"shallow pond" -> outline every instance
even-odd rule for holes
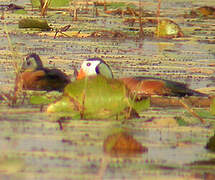
[[[215,154],[207,151],[205,145],[214,132],[215,122],[215,116],[209,115],[208,108],[194,108],[202,113],[207,125],[200,124],[199,120],[191,115],[184,108],[165,107],[167,108],[153,107],[141,113],[141,118],[123,122],[95,120],[73,120],[66,122],[63,130],[45,111],[41,112],[39,107],[28,104],[21,104],[16,107],[9,107],[5,101],[1,100],[0,109],[0,128],[1,132],[0,139],[1,154],[0,161],[0,179],[50,179],[55,180],[66,179],[148,179],[215,179]],[[65,33],[69,35],[80,32],[84,36],[98,30],[116,30],[133,34],[131,38],[100,38],[75,36],[67,37],[60,34],[54,39],[55,32],[46,32],[18,29],[18,20],[24,17],[39,17],[39,12],[31,10],[30,2],[23,0],[17,0],[15,4],[24,5],[28,14],[19,14],[9,11],[4,11],[4,20],[1,18],[0,31],[0,83],[1,93],[13,92],[15,73],[14,62],[21,60],[27,53],[35,52],[41,56],[45,66],[60,68],[73,78],[73,66],[79,68],[82,61],[90,57],[101,57],[112,67],[115,77],[132,76],[147,76],[160,77],[187,83],[191,89],[200,89],[204,92],[208,93],[207,89],[213,89],[215,85],[215,49],[214,40],[215,18],[185,18],[179,16],[195,8],[206,5],[215,7],[215,2],[209,0],[205,1],[183,0],[168,0],[161,3],[161,16],[170,18],[180,25],[186,37],[170,39],[159,39],[151,37],[140,39],[134,32],[138,33],[138,23],[131,28],[123,23],[123,17],[104,14],[100,8],[100,16],[94,17],[92,13],[80,13],[79,20],[74,22],[67,11],[48,11],[47,20],[53,27],[58,28],[71,24],[71,28]],[[114,156],[104,152],[103,145],[106,138],[113,133],[115,128],[123,128],[149,151],[131,156]],[[142,0],[144,10],[155,13],[157,9],[157,1]],[[183,120],[184,124],[178,123],[177,119]],[[138,5],[138,1],[128,1],[134,3]],[[6,1],[1,1],[0,4],[6,4]],[[15,49],[13,54],[10,45]],[[213,90],[208,92],[214,94]],[[143,28],[148,30],[148,26]],[[8,32],[10,42],[6,32]]]

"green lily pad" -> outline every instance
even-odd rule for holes
[[[45,96],[31,96],[30,101],[31,104],[38,105],[43,105],[52,103],[54,100],[55,99],[51,99]]]
[[[133,8],[137,8],[137,6],[135,4],[122,2],[113,2],[109,4],[106,4],[109,6],[107,7],[111,9],[120,8],[127,8],[128,7]]]
[[[211,102],[210,109],[211,114],[214,115],[215,115],[215,98],[213,98]]]
[[[73,117],[79,115],[79,118],[84,119],[125,119],[130,118],[138,114],[133,112],[136,111],[132,108],[135,106],[141,109],[141,103],[139,101],[136,106],[136,104],[130,97],[127,89],[123,83],[117,80],[113,79],[108,79],[102,76],[96,76],[96,77],[79,80],[71,83],[65,88],[64,92],[64,96],[58,101],[52,104],[48,108],[47,112],[53,112],[60,113],[63,115]],[[142,107],[146,107],[145,103],[143,103]],[[148,100],[146,100],[146,104],[148,104]]]
[[[51,30],[51,27],[50,27],[45,19],[29,18],[24,18],[26,19],[22,19],[20,20],[18,26],[19,24],[19,28],[36,28],[42,30],[48,31]]]
[[[181,117],[178,116],[176,117],[175,118],[179,126],[184,126],[188,125],[188,122],[187,122]]]
[[[14,13],[17,14],[28,14],[26,13],[28,12],[23,9],[17,9],[19,10],[15,10]]]
[[[184,36],[182,31],[178,24],[177,24],[171,20],[165,19],[166,20],[161,20],[159,21],[157,26],[156,33],[158,37],[167,38],[179,37],[183,37]]]
[[[71,1],[68,0],[51,0],[49,7],[68,7],[69,6],[69,2]],[[40,7],[40,0],[31,0],[32,6],[35,7]]]
[[[58,99],[62,96],[62,93],[61,92],[53,91],[49,92],[43,91],[32,91],[28,90],[28,94],[29,98],[28,97],[30,104],[35,105],[46,105],[52,103]]]
[[[136,100],[131,98],[131,100],[129,97],[129,102],[134,110],[138,113],[139,113],[149,108],[150,106],[150,98],[140,99],[142,100],[136,101]]]
[[[211,119],[215,118],[215,117],[212,113],[210,110],[210,112],[206,110],[202,109],[199,109],[197,112],[198,115],[203,118],[211,118]]]

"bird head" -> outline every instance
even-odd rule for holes
[[[107,78],[113,78],[113,74],[111,69],[102,59],[98,58],[92,58],[83,62],[81,66],[80,71],[78,73],[77,79],[82,79],[86,77],[98,75],[101,75]]]
[[[21,69],[21,71],[25,71],[28,70],[26,71],[30,70],[31,71],[43,68],[43,65],[41,60],[39,56],[40,55],[38,55],[35,53],[30,53],[30,55],[29,53],[23,62]]]

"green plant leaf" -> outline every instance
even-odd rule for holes
[[[215,135],[211,137],[210,138],[207,143],[206,145],[206,149],[210,150],[211,151],[215,152]]]
[[[202,109],[198,109],[200,110],[196,111],[199,116],[203,118],[214,118],[215,113],[214,116],[211,111],[206,110]]]
[[[17,9],[19,10],[15,10],[14,13],[17,14],[28,14],[26,13],[28,12],[23,9]]]
[[[69,2],[71,1],[68,0],[51,0],[49,7],[68,7],[69,6]],[[32,6],[35,7],[40,7],[40,0],[31,0]]]
[[[179,126],[187,126],[188,124],[188,122],[187,122],[181,117],[178,116],[176,117],[175,118]]]
[[[214,115],[215,115],[215,98],[213,98],[211,102],[210,109],[211,114]]]
[[[150,98],[144,98],[146,99],[142,99],[137,101],[130,99],[129,100],[129,101],[131,105],[131,107],[133,107],[138,113],[147,109],[150,107]]]
[[[49,97],[43,96],[31,96],[30,101],[31,104],[38,105],[43,105],[52,103],[54,100],[57,100],[55,99],[53,99]]]
[[[128,7],[133,8],[137,8],[137,6],[135,4],[123,2],[113,2],[109,4],[107,4],[108,6],[108,8],[112,9],[123,8],[127,8]]]
[[[51,29],[51,28],[48,24],[46,20],[37,18],[23,18],[25,19],[21,19],[19,22],[19,28],[37,28],[41,30],[47,30],[47,31]]]
[[[50,105],[47,111],[50,112],[67,113],[71,113],[71,117],[75,114],[79,113],[81,118],[86,119],[124,119],[129,117],[129,111],[125,110],[132,108],[132,104],[130,102],[127,89],[123,83],[117,80],[113,79],[108,79],[102,76],[97,76],[93,78],[88,78],[80,80],[75,81],[71,83],[66,87],[64,91],[64,96],[60,100],[55,103]]]

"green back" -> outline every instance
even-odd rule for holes
[[[102,63],[100,64],[99,65],[99,73],[107,78],[111,78],[112,79],[113,78],[113,74],[110,68],[107,64]]]

